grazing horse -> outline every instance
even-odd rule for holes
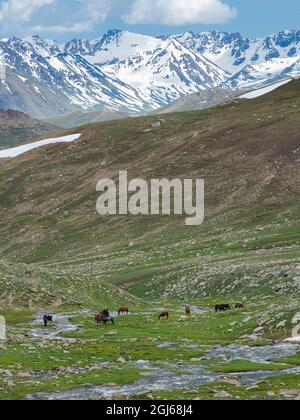
[[[244,305],[240,303],[236,303],[235,305],[235,309],[244,309]]]
[[[98,324],[96,325],[100,325],[102,322],[102,313],[99,313],[95,315],[95,322]]]
[[[185,311],[187,316],[191,315],[191,309],[189,305],[186,305],[185,307]]]
[[[169,319],[169,312],[165,311],[166,312],[162,312],[159,316],[159,320],[163,319],[161,318],[165,319]]]
[[[46,327],[47,327],[49,323],[53,323],[53,317],[48,315],[44,315],[43,320],[45,328]]]
[[[218,311],[222,312],[226,312],[227,310],[231,310],[231,308],[229,304],[219,304],[221,305],[217,305],[216,304],[215,309],[216,314]]]
[[[119,317],[121,314],[125,314],[128,315],[129,311],[129,308],[127,307],[120,307],[118,313]]]
[[[114,326],[115,324],[114,319],[109,316],[109,317],[104,314],[104,312],[100,312],[102,313],[98,313],[95,317],[95,322],[96,322],[98,326],[102,323],[105,325],[110,321]]]

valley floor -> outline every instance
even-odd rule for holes
[[[226,313],[215,314],[214,309],[215,300],[205,299],[193,302],[192,315],[186,318],[182,303],[151,303],[142,308],[135,309],[127,316],[115,316],[115,325],[96,327],[93,312],[70,308],[54,313],[55,324],[46,328],[42,326],[42,314],[29,311],[7,311],[5,315],[8,323],[8,340],[2,343],[0,351],[0,399],[190,399],[294,399],[300,397],[300,345],[284,341],[286,331],[262,336],[256,326],[266,318],[274,302],[271,297],[262,299],[252,298],[247,301],[243,310],[232,310]],[[170,311],[170,319],[159,321],[158,316],[162,308]]]

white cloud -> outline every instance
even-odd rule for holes
[[[156,24],[180,26],[186,24],[194,24],[198,23],[209,24],[226,22],[236,16],[237,12],[235,8],[228,5],[225,0],[125,0],[81,0],[0,0],[0,32],[28,33],[36,32],[59,33],[79,33],[92,31],[100,23],[104,22],[110,13],[115,16],[128,6],[128,12],[122,19],[129,24]]]
[[[62,25],[54,25],[44,26],[40,25],[31,27],[33,32],[44,32],[61,33],[59,34],[68,33],[77,33],[88,32],[94,29],[95,26],[99,23],[104,22],[110,10],[111,6],[111,0],[80,0],[82,4],[82,8],[80,6],[75,14],[70,13],[69,22]]]
[[[6,0],[0,3],[0,23],[11,22],[16,22],[20,23],[24,22],[28,22],[33,14],[42,7],[52,4],[56,0]]]
[[[99,23],[103,22],[106,18],[111,8],[112,0],[76,0],[70,2],[70,6],[66,8],[65,0],[0,0],[0,29],[5,30],[10,30],[12,26],[15,32],[46,32],[51,33],[87,32],[93,29]],[[53,10],[49,9],[49,14],[46,25],[33,23],[37,21],[40,15],[38,14],[39,10],[46,6],[51,6],[55,6]],[[64,20],[61,16],[65,16]]]
[[[214,24],[223,23],[233,18],[237,15],[237,10],[220,0],[134,0],[130,13],[122,17],[127,24],[160,24],[173,26],[178,26],[186,24],[194,24],[198,23],[203,24]]]

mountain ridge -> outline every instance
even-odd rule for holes
[[[107,110],[138,115],[143,115],[170,104],[183,96],[222,86],[233,89],[250,86],[272,79],[299,72],[300,42],[300,31],[292,31],[288,30],[263,38],[252,39],[244,37],[239,33],[231,33],[214,31],[196,34],[192,32],[162,37],[153,37],[120,30],[110,30],[96,40],[88,40],[74,39],[64,44],[34,35],[23,39],[13,37],[0,40],[0,51],[6,60],[7,76],[0,84],[0,107],[8,107],[18,109],[38,118],[44,118],[82,110]]]

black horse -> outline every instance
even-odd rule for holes
[[[53,316],[46,315],[45,314],[43,318],[44,326],[47,327],[49,323],[53,323]]]
[[[216,304],[215,309],[216,314],[218,311],[223,312],[227,312],[225,311],[231,310],[231,308],[229,304],[219,304],[221,305],[217,305]]]
[[[166,312],[162,312],[159,316],[159,320],[164,319],[169,319],[169,312],[165,311]]]

